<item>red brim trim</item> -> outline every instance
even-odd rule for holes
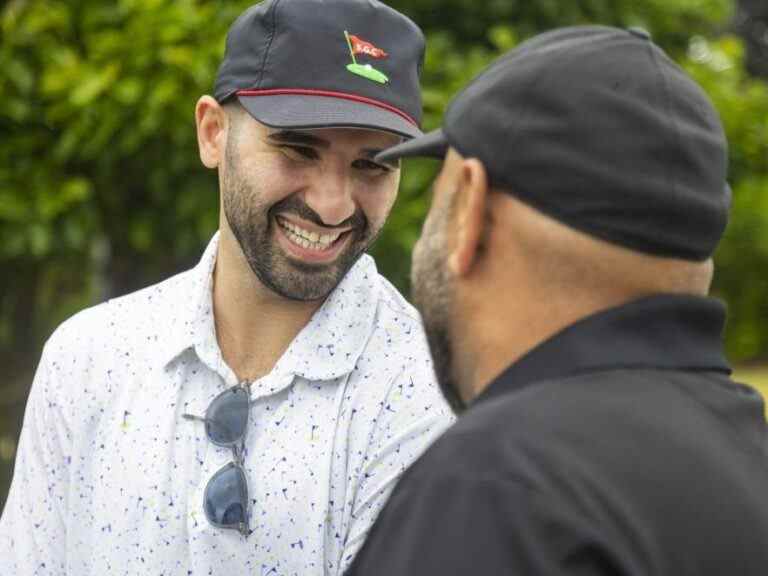
[[[375,106],[393,113],[401,117],[411,124],[418,128],[418,123],[406,113],[395,107],[380,101],[362,96],[352,94],[330,91],[306,89],[275,89],[253,90],[244,89],[236,92],[236,96],[265,96],[288,95],[302,95],[328,97],[353,101]]]

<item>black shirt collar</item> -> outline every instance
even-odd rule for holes
[[[724,356],[721,337],[725,322],[725,305],[714,299],[674,295],[660,295],[645,298],[589,316],[571,325],[534,348],[498,376],[478,398],[478,402],[521,388],[538,381],[562,378],[590,372],[629,368],[716,371],[730,374],[731,370]]]

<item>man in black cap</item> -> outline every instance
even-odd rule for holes
[[[453,418],[438,389],[419,315],[376,270],[373,260],[363,253],[379,233],[395,199],[399,180],[398,163],[375,161],[375,153],[420,133],[419,75],[425,46],[422,33],[408,18],[375,0],[269,0],[247,10],[232,26],[213,94],[199,99],[196,114],[200,158],[207,167],[218,169],[221,198],[220,226],[198,266],[158,285],[86,310],[63,324],[46,344],[28,403],[11,490],[0,525],[0,575],[167,574],[288,575],[339,575],[350,563],[399,476]]]
[[[413,258],[413,295],[423,314],[441,385],[457,409],[467,411],[402,478],[352,567],[349,575],[655,575],[764,575],[768,565],[768,438],[762,398],[752,388],[732,382],[720,339],[726,314],[722,303],[706,297],[712,274],[711,256],[726,225],[731,193],[726,182],[727,151],[719,119],[703,92],[642,31],[580,26],[546,33],[519,46],[481,73],[449,106],[442,130],[383,152],[380,161],[422,154],[445,158],[434,188],[433,204]]]

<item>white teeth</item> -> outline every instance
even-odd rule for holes
[[[342,232],[338,232],[320,235],[316,232],[306,230],[288,221],[278,218],[278,222],[282,228],[286,231],[286,236],[294,243],[306,249],[323,250],[328,248],[341,236]]]

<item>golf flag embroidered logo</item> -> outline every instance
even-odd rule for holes
[[[386,75],[369,64],[360,64],[357,62],[356,55],[363,55],[371,57],[375,59],[385,59],[388,55],[385,51],[375,46],[371,43],[361,39],[357,36],[351,35],[346,31],[343,31],[350,51],[352,63],[347,65],[347,70],[352,73],[372,81],[382,84],[386,84],[390,81]]]
[[[365,41],[354,35],[349,35],[352,47],[353,54],[364,54],[372,57],[376,59],[382,59],[387,57],[388,55],[385,51],[377,47],[370,43]]]

